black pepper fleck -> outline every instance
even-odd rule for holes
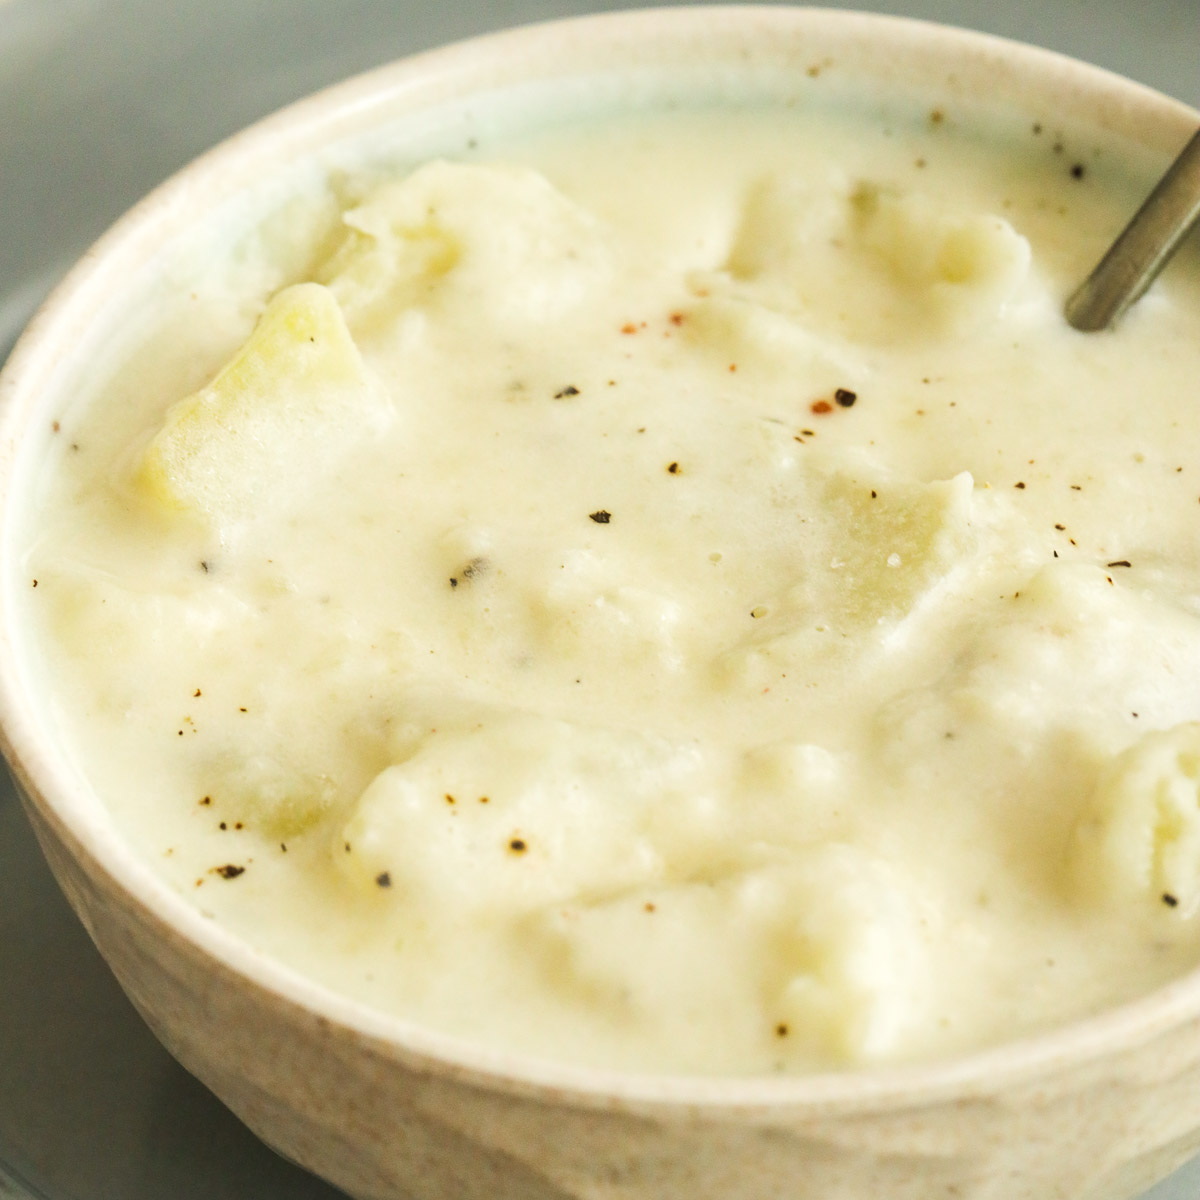
[[[1127,560],[1117,560],[1105,564],[1109,568],[1127,568],[1131,567],[1131,562]]]
[[[853,406],[857,399],[857,393],[851,390],[844,388],[836,388],[834,395],[834,399],[839,406],[847,408]]]
[[[527,843],[521,838],[513,837],[509,843],[509,849],[516,854],[523,854],[527,849]]]
[[[392,883],[390,872],[384,871],[375,876],[375,883],[381,888],[387,888],[391,887]]]
[[[219,875],[226,880],[231,880],[237,878],[245,872],[246,867],[233,864],[228,864],[221,866],[212,868],[211,872]]]
[[[1176,907],[1179,903],[1177,897],[1171,893],[1167,892],[1162,894],[1162,902],[1169,907]]]
[[[579,395],[580,393],[578,387],[572,385],[568,385],[554,394],[554,399],[562,399]]]
[[[599,510],[589,514],[590,519],[597,524],[608,524],[611,520],[611,513],[605,510]]]

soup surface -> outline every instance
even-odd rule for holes
[[[1040,124],[986,138],[941,110],[877,117],[796,107],[656,112],[476,144],[411,170],[334,173],[214,262],[195,263],[125,359],[55,421],[51,457],[21,566],[53,716],[79,767],[155,871],[205,914],[333,989],[448,1032],[554,1058],[648,1071],[765,1073],[943,1056],[1045,1028],[1145,992],[1200,960],[1200,272],[1180,261],[1116,332],[1083,336],[1064,325],[1061,302],[1127,215],[1137,190],[1105,152]]]

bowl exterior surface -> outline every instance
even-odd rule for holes
[[[9,681],[3,689],[6,748],[34,829],[62,888],[132,1001],[167,1048],[271,1146],[362,1200],[965,1200],[1128,1200],[1200,1149],[1200,1000],[1193,980],[1188,999],[1123,1032],[1108,1051],[1068,1040],[1014,1066],[1000,1054],[978,1059],[996,1066],[935,1084],[915,1070],[882,1089],[779,1087],[730,1100],[720,1080],[697,1081],[693,1099],[657,1098],[642,1088],[560,1086],[434,1055],[313,1003],[314,989],[288,983],[280,970],[222,956],[161,885],[78,819],[81,801],[61,804],[44,740],[39,745],[27,701]],[[548,61],[610,67],[635,46],[647,65],[662,46],[675,55],[710,54],[721,29],[733,30],[750,49],[788,43],[797,65],[830,48],[859,57],[855,70],[883,60],[888,39],[906,39],[919,74],[940,62],[940,84],[964,94],[982,88],[1019,89],[1023,73],[1041,72],[1043,95],[1060,93],[1066,110],[1078,112],[1091,87],[1098,122],[1119,129],[1147,129],[1146,141],[1168,145],[1187,112],[1131,85],[1094,81],[1101,74],[987,39],[852,15],[749,8],[633,14],[539,28],[477,43],[478,75],[494,85]],[[401,98],[423,85],[443,97],[466,87],[469,46],[446,68],[437,56],[395,81],[386,72],[302,107],[289,153],[370,124],[379,88]],[[29,394],[55,371],[90,287],[107,271],[103,244],[81,284],[38,322],[28,350],[17,355],[6,395]],[[173,221],[203,199],[177,180],[167,198],[142,207],[142,222]],[[0,659],[13,659],[12,632],[0,628]],[[17,446],[6,440],[0,458],[6,480]],[[288,117],[272,119],[286,136]],[[244,150],[236,170],[250,172]]]

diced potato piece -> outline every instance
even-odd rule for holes
[[[598,222],[536,172],[525,168],[472,165],[438,161],[426,164],[401,181],[383,185],[345,215],[348,236],[320,274],[337,295],[355,332],[374,333],[414,308],[439,307],[439,320],[469,320],[476,340],[482,328],[512,329],[551,319],[588,298],[608,274],[609,256]]]
[[[766,596],[750,633],[718,654],[712,666],[719,684],[766,684],[770,679],[818,660],[829,666],[838,656],[857,656],[889,644],[904,628],[905,622],[974,569],[981,543],[972,520],[977,502],[972,477],[965,472],[949,480],[926,483],[885,477],[869,466],[862,471],[836,470],[817,480],[804,513],[806,534],[797,544],[793,579],[776,597]]]
[[[1004,620],[986,621],[955,664],[957,701],[962,707],[961,719],[1003,728],[1030,752],[1048,741],[1064,746],[1063,729],[1100,730],[1136,711],[1149,728],[1166,728],[1190,717],[1200,703],[1200,681],[1179,665],[1200,661],[1200,628],[1191,612],[1144,590],[1136,576],[1081,562],[1055,559],[1034,571],[1005,603]],[[1065,679],[1088,680],[1087,686],[1063,688]],[[1101,757],[1112,752],[1102,742],[1095,750]]]
[[[383,873],[406,902],[444,915],[452,909],[508,914],[598,888],[612,891],[648,880],[661,871],[662,857],[648,828],[653,808],[672,805],[679,794],[703,787],[703,760],[698,750],[634,733],[584,728],[527,713],[505,716],[487,715],[463,729],[443,726],[425,736],[411,757],[384,770],[366,789],[333,847],[334,859],[356,883],[371,888]]]
[[[302,760],[314,756],[243,752],[222,754],[210,766],[214,782],[210,786],[216,797],[219,813],[227,813],[257,832],[274,839],[295,837],[315,827],[331,809],[338,798],[336,781]]]
[[[1189,918],[1200,912],[1200,722],[1185,722],[1168,730],[1151,732],[1113,759],[1104,772],[1077,827],[1071,849],[1073,873],[1085,893],[1118,901],[1141,901],[1166,914]]]
[[[144,453],[135,480],[146,495],[168,508],[190,511],[218,528],[249,519],[287,502],[333,464],[369,428],[380,421],[385,411],[330,290],[309,282],[285,289],[271,301],[247,342],[208,385],[174,405]]]
[[[665,1055],[687,1061],[689,1040],[717,1034],[736,1064],[753,1055],[771,1059],[829,1063],[887,1057],[920,1004],[922,948],[914,904],[883,865],[848,845],[834,844],[815,849],[789,866],[769,866],[736,873],[717,881],[692,882],[631,892],[615,899],[543,909],[520,926],[521,944],[554,988],[592,1006],[600,1017],[650,1028]]]
[[[727,259],[725,291],[787,314],[805,326],[855,342],[884,343],[970,331],[1004,307],[1028,278],[1031,254],[1027,241],[999,216],[945,212],[930,197],[887,191],[865,181],[854,185],[838,179],[810,180],[778,176],[763,181],[748,197],[742,222]],[[721,294],[720,275],[699,281],[705,293]]]
[[[861,218],[858,230],[864,250],[875,257],[899,284],[910,287],[950,324],[980,306],[996,309],[1006,301],[1028,271],[1032,255],[1028,242],[1000,217],[986,214],[957,215],[939,212],[926,197],[880,193]]]
[[[828,478],[819,503],[838,520],[832,527],[848,531],[831,542],[829,562],[820,564],[812,578],[801,581],[797,598],[827,611],[822,615],[839,628],[905,616],[933,586],[953,569],[969,545],[973,479],[965,472],[949,480],[927,483],[899,481],[866,481],[841,473]]]

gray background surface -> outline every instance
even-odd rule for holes
[[[263,114],[328,83],[413,51],[504,26],[632,4],[587,4],[574,0],[504,0],[433,4],[389,0],[0,0],[0,361],[41,298],[74,260],[124,209],[195,155]],[[35,1196],[51,1200],[331,1200],[340,1194],[273,1156],[161,1050],[142,1026],[58,894],[4,776],[0,773],[0,1198]],[[1200,0],[875,0],[880,11],[938,20],[1037,43],[1108,67],[1196,105],[1200,98]],[[1151,1192],[1146,1200],[1195,1200],[1200,1194],[1199,1160]]]

